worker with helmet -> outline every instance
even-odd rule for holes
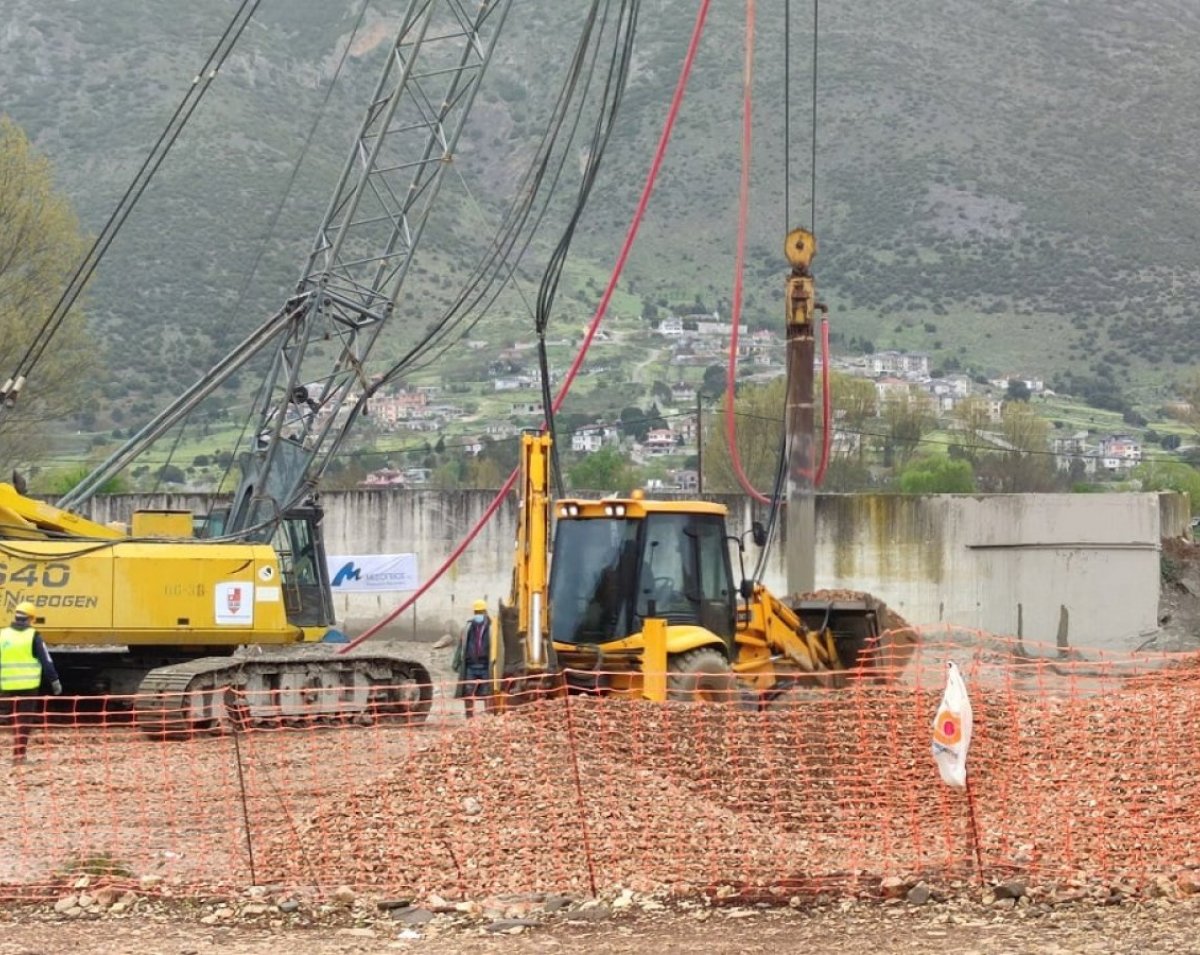
[[[476,600],[473,604],[473,615],[467,622],[456,647],[452,665],[458,676],[455,697],[463,700],[466,719],[472,717],[475,699],[485,700],[493,694],[494,686],[492,668],[496,658],[495,631],[484,600]]]
[[[16,605],[11,625],[0,630],[0,694],[5,712],[10,715],[14,727],[13,761],[20,764],[24,759],[29,738],[41,712],[41,687],[47,682],[53,695],[61,694],[62,686],[51,656],[44,641],[33,625],[35,607],[27,600]]]

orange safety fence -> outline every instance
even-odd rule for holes
[[[258,883],[322,896],[343,884],[377,896],[438,894],[453,900],[507,892],[589,892],[620,885],[640,890],[761,892],[870,895],[891,875],[959,888],[1011,878],[1069,886],[1121,883],[1134,893],[1171,881],[1190,893],[1200,887],[1200,814],[1195,805],[1200,775],[1200,668],[1196,655],[1125,655],[1030,646],[965,629],[922,630],[917,650],[902,672],[787,695],[772,705],[667,702],[578,695],[550,698],[465,720],[452,683],[437,685],[429,718],[416,726],[401,719],[297,720],[288,725],[208,728],[185,740],[151,740],[130,723],[127,700],[79,700],[41,715],[26,758],[3,781],[8,823],[0,833],[0,896],[47,899],[85,873],[112,883],[178,896],[226,896]],[[931,755],[931,730],[948,658],[960,663],[975,714],[967,793],[944,786]]]

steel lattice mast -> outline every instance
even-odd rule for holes
[[[61,505],[78,506],[271,341],[277,346],[256,407],[256,447],[241,458],[242,477],[225,524],[225,531],[267,538],[281,512],[307,499],[355,412],[349,398],[367,382],[366,360],[380,332],[396,310],[406,276],[505,21],[512,0],[411,0],[293,295],[276,315],[79,485]]]

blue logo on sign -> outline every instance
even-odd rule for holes
[[[356,568],[353,561],[349,561],[342,567],[337,572],[332,581],[332,586],[336,587],[348,580],[357,581],[361,579],[361,570]]]

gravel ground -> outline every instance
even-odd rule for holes
[[[0,955],[49,955],[53,953],[94,953],[98,955],[207,955],[212,952],[245,955],[329,955],[405,951],[430,955],[580,951],[628,955],[703,952],[721,955],[792,952],[826,955],[935,952],[968,955],[1138,953],[1142,955],[1197,952],[1196,923],[1200,910],[1193,901],[1183,903],[1110,906],[1071,905],[1042,911],[1022,907],[1001,912],[976,903],[916,906],[906,905],[851,904],[808,911],[739,909],[646,913],[591,922],[574,919],[523,929],[519,935],[498,935],[478,929],[444,931],[338,927],[276,928],[241,925],[214,927],[201,925],[180,912],[98,921],[64,921],[42,911],[10,910],[0,915]]]

